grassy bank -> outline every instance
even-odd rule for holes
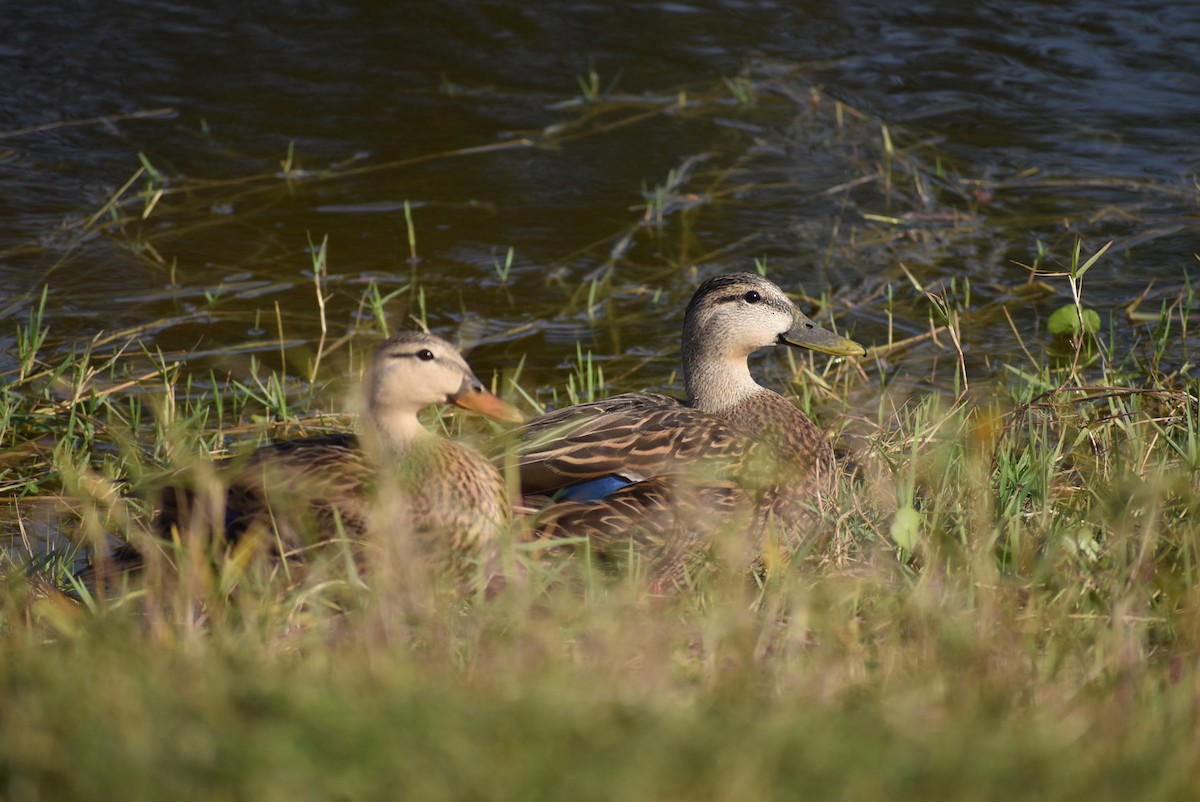
[[[965,389],[956,399],[930,396],[895,405],[885,381],[874,413],[830,408],[864,378],[848,366],[795,363],[795,376],[827,424],[840,420],[856,473],[843,484],[842,515],[828,519],[809,552],[776,569],[764,586],[717,574],[696,593],[657,599],[640,585],[526,557],[530,577],[485,602],[396,587],[364,590],[348,572],[303,582],[246,572],[230,562],[180,575],[157,564],[125,592],[70,600],[73,546],[40,551],[26,525],[40,507],[79,545],[144,536],[149,511],[135,491],[154,474],[195,463],[231,441],[279,431],[283,412],[294,431],[344,426],[346,421],[307,413],[321,389],[265,374],[258,383],[222,385],[219,404],[177,365],[150,354],[93,355],[86,347],[43,360],[36,311],[22,331],[16,369],[2,395],[7,520],[31,545],[10,551],[0,598],[0,792],[6,798],[413,798],[680,799],[1187,798],[1197,793],[1198,654],[1196,468],[1200,461],[1196,383],[1167,347],[1191,309],[1166,310],[1128,352],[1115,353],[1102,332],[1062,343],[1059,354],[1011,369],[1009,381],[966,392],[969,376],[937,377]],[[949,353],[957,339],[953,298],[935,297]],[[168,561],[199,566],[185,544]],[[817,372],[829,389],[811,392]],[[879,350],[862,367],[882,365]]]

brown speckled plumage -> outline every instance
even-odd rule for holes
[[[434,435],[421,426],[416,415],[422,408],[440,403],[454,403],[503,420],[519,421],[519,414],[486,391],[456,350],[448,342],[429,334],[405,332],[387,339],[375,354],[364,382],[367,410],[360,433],[296,439],[258,448],[242,465],[226,470],[228,490],[204,516],[200,524],[221,533],[232,544],[253,536],[278,557],[304,558],[309,549],[344,535],[355,543],[359,556],[373,548],[391,548],[398,542],[415,548],[423,560],[452,572],[467,573],[477,561],[491,559],[497,536],[509,522],[510,506],[504,482],[498,470],[479,453],[460,443]],[[205,501],[198,493],[166,488],[158,521],[160,531],[186,530]]]
[[[704,557],[716,537],[734,528],[744,533],[750,561],[757,559],[760,538],[774,527],[793,539],[801,538],[835,479],[834,453],[821,431],[788,400],[752,380],[746,360],[751,352],[776,344],[798,345],[833,354],[862,354],[862,346],[815,327],[776,285],[755,274],[739,273],[709,279],[696,291],[685,315],[683,359],[688,402],[651,393],[634,393],[556,411],[533,420],[525,431],[520,463],[522,490],[529,498],[550,498],[563,489],[607,476],[619,476],[632,483],[595,501],[561,501],[547,505],[534,519],[538,535],[549,538],[585,536],[601,555],[618,557],[632,548],[648,563],[652,578],[660,584],[679,583]]]

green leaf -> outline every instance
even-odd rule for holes
[[[917,546],[920,542],[920,531],[921,517],[919,512],[911,506],[906,506],[898,509],[891,525],[889,533],[892,540],[897,546],[911,553],[915,551]]]
[[[1078,334],[1080,330],[1080,316],[1075,306],[1069,304],[1056,309],[1050,316],[1047,323],[1047,328],[1052,335],[1059,336],[1072,336]],[[1086,308],[1081,311],[1087,333],[1095,333],[1099,331],[1101,322],[1099,314],[1094,309]]]

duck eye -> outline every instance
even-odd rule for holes
[[[754,290],[746,292],[743,297],[746,302],[753,304],[755,304],[761,301],[761,296],[759,292]]]
[[[434,360],[435,356],[431,350],[427,349],[422,349],[415,354],[417,358],[422,361],[429,361]]]

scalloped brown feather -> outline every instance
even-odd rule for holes
[[[546,507],[533,520],[539,538],[586,537],[600,556],[618,558],[633,545],[649,564],[652,579],[661,584],[682,583],[704,559],[704,552],[726,529],[741,528],[753,542],[771,522],[777,523],[795,545],[814,524],[821,505],[832,489],[836,467],[832,449],[815,425],[787,400],[766,389],[729,410],[729,420],[693,409],[670,397],[642,393],[564,409],[531,423],[526,442],[580,420],[579,426],[545,446],[523,451],[521,463],[522,491],[546,495],[577,482],[618,474],[636,481],[596,502],[559,502]]]
[[[264,541],[276,557],[302,557],[312,547],[344,536],[362,545],[371,531],[392,531],[404,537],[415,537],[418,547],[445,568],[479,559],[511,517],[507,491],[498,470],[473,449],[443,438],[430,438],[393,465],[377,465],[351,433],[279,442],[257,449],[242,466],[230,471],[225,499],[224,536],[231,545],[258,531],[270,530]],[[187,527],[195,502],[191,494],[167,488],[158,521],[160,531]]]

